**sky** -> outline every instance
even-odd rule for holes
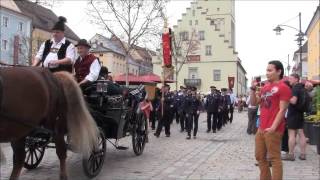
[[[247,78],[250,80],[253,76],[264,75],[268,61],[273,60],[281,60],[286,68],[289,53],[290,64],[292,68],[292,62],[293,52],[299,48],[295,40],[297,32],[294,29],[286,28],[279,37],[273,30],[277,25],[283,23],[298,28],[299,23],[298,14],[301,12],[302,31],[304,32],[309,24],[319,3],[319,0],[296,0],[292,1],[286,0],[270,0],[266,1],[258,0],[236,0],[235,6],[236,36],[236,50],[239,54],[238,55],[241,60],[243,65],[247,72]],[[97,33],[107,34],[90,24],[88,16],[85,12],[87,4],[85,0],[80,1],[66,1],[59,3],[51,9],[59,16],[62,15],[69,19],[67,25],[82,38],[89,39]],[[176,25],[178,20],[190,5],[191,0],[171,0],[166,9],[169,20],[169,26]]]

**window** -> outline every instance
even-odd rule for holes
[[[189,68],[188,71],[189,69],[188,75],[189,73],[189,79],[197,79],[198,77],[198,68],[196,67],[189,67]]]
[[[205,40],[204,33],[204,31],[199,31],[199,40]]]
[[[8,23],[9,19],[8,17],[3,17],[3,25],[4,27],[8,27]]]
[[[221,70],[214,69],[213,72],[213,80],[216,81],[221,81]]]
[[[210,25],[215,25],[215,21],[214,20],[210,20]]]
[[[217,8],[217,11],[220,11],[220,8]]]
[[[198,20],[195,20],[195,25],[198,25]]]
[[[195,10],[192,10],[192,15],[195,16]]]
[[[20,31],[24,30],[23,29],[23,23],[21,22],[19,22],[18,29]]]
[[[212,55],[211,48],[212,50],[212,46],[211,45],[207,45],[209,46],[206,46],[206,55]]]
[[[101,53],[100,52],[99,57],[103,57],[103,54]]]
[[[8,41],[6,40],[2,40],[2,50],[7,50],[8,46],[7,48],[8,44]]]
[[[183,41],[187,41],[189,38],[188,32],[184,31],[186,32],[180,32],[180,39]]]
[[[192,25],[192,20],[189,20],[189,25]]]

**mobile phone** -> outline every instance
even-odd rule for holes
[[[255,77],[256,82],[259,83],[261,82],[261,76],[257,76],[259,77]]]

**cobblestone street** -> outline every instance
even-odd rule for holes
[[[259,175],[258,167],[255,166],[254,149],[254,135],[246,135],[247,117],[247,112],[243,112],[239,114],[235,112],[235,118],[233,123],[229,124],[220,131],[215,134],[211,133],[206,133],[206,113],[202,114],[199,121],[199,131],[197,139],[186,140],[186,134],[179,132],[180,128],[174,122],[171,128],[171,137],[165,137],[163,131],[159,138],[155,138],[150,131],[149,142],[146,146],[144,152],[141,156],[135,156],[131,147],[131,136],[121,140],[119,144],[125,146],[129,146],[129,150],[117,150],[108,143],[106,160],[102,170],[96,180],[121,179],[258,179]],[[315,146],[308,146],[307,153],[307,161],[302,161],[297,158],[292,162],[284,162],[284,179],[291,179],[318,180],[320,177],[319,161],[320,156],[316,154],[316,150]],[[41,163],[37,169],[31,171],[23,170],[21,177],[22,180],[32,180],[36,179],[47,180],[51,180],[58,179],[59,169],[59,163],[54,149],[47,150]],[[70,179],[78,180],[87,179],[84,174],[82,168],[82,160],[80,156],[69,151],[68,154],[68,166]],[[9,174],[12,166],[11,157],[12,155],[10,146],[4,144],[4,150],[8,161],[6,165],[1,165],[1,180],[8,179]]]

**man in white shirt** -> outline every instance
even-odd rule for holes
[[[82,85],[90,83],[95,81],[98,79],[101,68],[100,62],[99,62],[98,58],[93,55],[94,54],[89,53],[89,51],[91,47],[85,39],[81,39],[76,46],[78,51],[79,56],[76,61],[74,65],[75,71],[75,75],[77,82],[78,80],[79,85]]]
[[[60,16],[58,22],[53,26],[52,31],[52,39],[50,39],[44,42],[41,46],[39,50],[34,59],[32,66],[37,66],[42,65],[42,67],[49,68],[51,72],[63,71],[67,71],[71,73],[72,73],[72,65],[75,61],[75,48],[73,44],[64,37],[64,34],[66,18]]]
[[[233,89],[229,89],[228,92],[229,98],[230,96],[231,104],[229,110],[230,115],[229,118],[229,122],[232,123],[233,119],[233,117],[234,107],[237,102],[237,99],[235,95],[232,90]]]

